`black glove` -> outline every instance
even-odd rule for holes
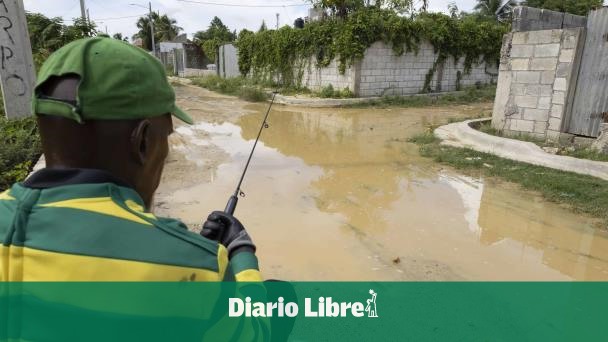
[[[229,259],[241,252],[250,252],[255,253],[256,247],[241,222],[233,216],[221,211],[215,211],[209,215],[207,220],[203,225],[201,235],[211,240],[216,241],[223,245],[227,248]]]

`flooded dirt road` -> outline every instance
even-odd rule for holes
[[[261,267],[265,277],[297,280],[608,280],[608,233],[592,229],[594,221],[576,214],[556,204],[546,202],[535,194],[498,180],[468,177],[419,156],[418,147],[407,142],[408,137],[421,132],[428,123],[444,123],[451,117],[472,116],[491,109],[489,104],[435,108],[349,109],[313,109],[279,106],[274,107],[243,186],[246,197],[241,199],[236,214],[243,221],[257,244]],[[195,126],[178,125],[171,139],[172,149],[156,199],[156,214],[180,218],[195,231],[210,211],[223,208],[237,182],[260,125],[266,104],[253,104],[192,87],[177,87],[178,103],[195,118]]]

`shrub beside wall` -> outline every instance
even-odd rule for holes
[[[451,55],[456,60],[464,57],[465,73],[469,72],[473,64],[484,61],[496,65],[499,59],[503,35],[509,31],[509,26],[490,20],[474,16],[467,16],[455,18],[441,13],[427,13],[418,15],[414,18],[402,17],[392,11],[373,8],[366,8],[353,13],[346,18],[332,18],[307,24],[303,29],[297,29],[286,26],[278,30],[267,30],[256,33],[245,30],[241,31],[236,43],[239,53],[239,67],[241,74],[263,82],[278,76],[278,81],[284,86],[301,86],[303,71],[308,65],[309,60],[317,61],[315,67],[327,67],[335,58],[338,62],[341,74],[356,61],[362,59],[367,48],[377,41],[382,41],[391,45],[397,56],[409,52],[417,53],[421,41],[429,41],[439,55],[437,63],[441,63]]]
[[[35,163],[41,154],[41,146],[35,119],[31,118],[16,120],[8,120],[5,116],[2,97],[0,95],[0,192],[8,188],[14,183],[24,180],[30,172]]]

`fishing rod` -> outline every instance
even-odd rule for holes
[[[228,214],[233,215],[235,211],[238,201],[239,195],[244,196],[244,194],[241,190],[241,186],[251,161],[253,155],[261,135],[264,128],[268,128],[269,126],[267,122],[268,117],[276,96],[277,92],[275,90],[272,97],[271,102],[267,110],[256,139],[245,166],[235,191],[233,195],[229,199],[226,206],[224,212]]]

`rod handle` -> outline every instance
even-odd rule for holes
[[[232,195],[229,199],[228,201],[225,209],[224,212],[230,215],[234,215],[235,210],[238,203],[238,198],[236,195]]]

